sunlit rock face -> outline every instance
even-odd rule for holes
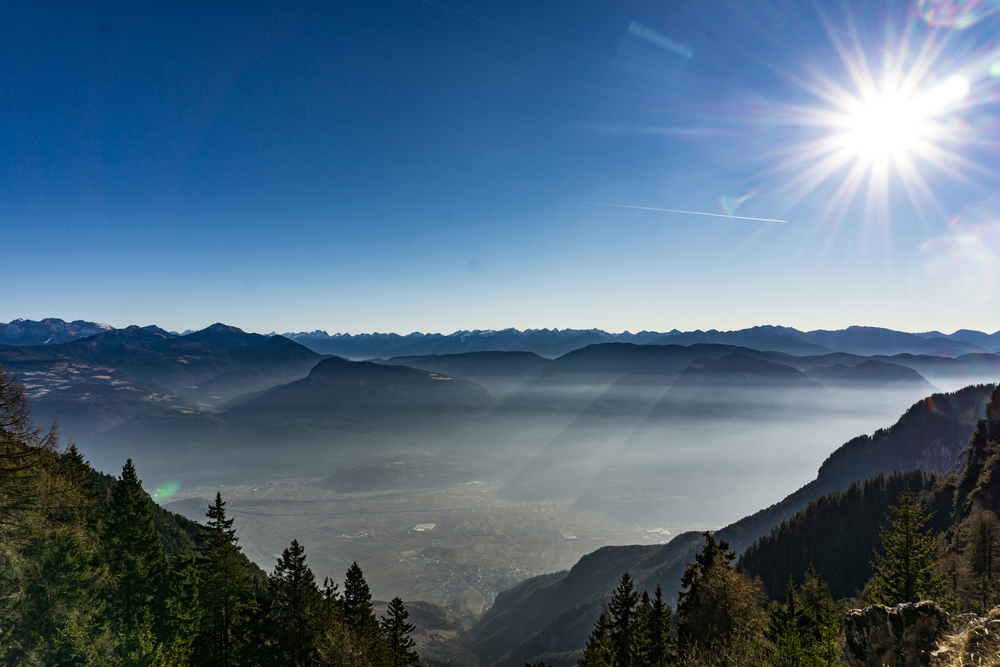
[[[848,610],[845,622],[844,652],[851,667],[906,667],[930,665],[933,651],[949,625],[949,615],[933,601],[924,601],[917,603],[904,603],[894,607],[876,605],[861,609]]]

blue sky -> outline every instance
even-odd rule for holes
[[[577,2],[368,0],[319,3],[51,3],[11,8],[0,34],[0,223],[7,294],[0,302],[0,319],[56,317],[187,329],[222,321],[255,331],[451,331],[464,328],[597,327],[609,330],[729,329],[768,323],[811,329],[866,324],[909,330],[1000,329],[1000,178],[1000,104],[997,0],[975,3],[963,13],[957,0],[882,3],[773,1]],[[658,208],[781,220],[770,222],[646,210]],[[876,155],[864,142],[880,142],[887,131],[894,141]],[[841,188],[856,170],[856,190]],[[884,117],[872,127],[872,103]],[[860,169],[864,159],[887,167]]]

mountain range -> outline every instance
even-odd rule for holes
[[[759,326],[735,331],[708,330],[657,332],[652,331],[611,333],[598,329],[461,330],[450,334],[416,332],[405,335],[390,333],[349,334],[320,331],[288,333],[282,335],[318,353],[354,359],[368,359],[497,351],[531,352],[547,358],[554,358],[589,345],[613,342],[640,344],[672,344],[685,346],[702,343],[723,344],[800,355],[819,355],[832,352],[843,352],[867,356],[909,354],[956,357],[971,353],[995,352],[1000,350],[1000,331],[992,334],[964,329],[946,335],[937,331],[909,333],[884,328],[853,326],[846,329],[804,331],[784,326]],[[66,322],[56,317],[38,321],[19,319],[0,325],[0,345],[47,345],[67,342],[114,329],[108,325],[82,321]],[[145,329],[168,335],[183,336],[154,326]],[[186,331],[183,337],[198,333]]]
[[[306,376],[322,356],[288,339],[246,333],[234,327],[218,324],[187,336],[176,336],[154,328],[112,329],[64,343],[28,346],[0,346],[0,365],[17,372],[33,404],[36,417],[46,420],[58,418],[68,436],[83,438],[134,417],[155,413],[189,414],[208,409],[246,391],[260,390]]]

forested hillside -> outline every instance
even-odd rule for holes
[[[327,579],[319,586],[306,561],[305,548],[295,539],[283,552],[269,576],[244,558],[223,498],[218,494],[199,525],[160,509],[144,491],[131,460],[127,460],[118,479],[94,471],[72,445],[63,451],[54,428],[45,431],[32,421],[22,386],[0,368],[0,663],[7,665],[87,665],[200,666],[371,665],[395,667],[417,663],[408,614],[400,598],[392,600],[380,620],[374,613],[371,594],[360,567],[354,562],[341,586]]]
[[[483,665],[518,665],[542,656],[572,655],[584,645],[587,632],[600,615],[602,600],[607,600],[621,571],[630,570],[637,589],[651,592],[660,584],[670,600],[679,587],[687,563],[692,561],[702,541],[699,533],[684,533],[661,547],[606,547],[582,559],[571,571],[530,579],[497,598],[495,605],[474,625],[475,650]],[[737,554],[824,495],[848,490],[852,484],[895,471],[925,470],[946,473],[961,459],[993,390],[993,385],[975,385],[953,393],[935,394],[911,406],[892,427],[852,439],[833,452],[820,469],[816,479],[778,503],[719,530],[715,536],[728,542]],[[810,561],[794,564],[795,570],[772,583],[768,578],[769,590],[778,597],[791,575],[801,579]],[[875,540],[879,523],[896,497],[883,491],[873,519]],[[871,570],[860,572],[862,585]],[[872,542],[869,538],[864,547],[870,552]],[[854,594],[854,583],[844,585]]]

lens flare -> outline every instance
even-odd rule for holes
[[[919,250],[918,261],[926,292],[953,302],[980,303],[990,303],[1000,277],[1000,202],[990,200],[968,208],[950,221],[945,233],[922,244]]]
[[[925,22],[932,26],[959,29],[964,29],[976,23],[985,17],[1000,10],[1000,0],[921,0],[918,4],[920,13]]]
[[[887,27],[877,53],[870,52],[871,44],[849,15],[839,27],[825,14],[819,17],[839,60],[804,65],[803,73],[782,72],[816,100],[813,104],[788,105],[777,103],[760,111],[774,125],[794,126],[794,140],[778,144],[769,154],[773,166],[763,174],[774,183],[768,187],[768,196],[783,203],[776,217],[785,217],[802,201],[822,189],[822,205],[816,214],[836,227],[860,201],[863,207],[857,216],[866,227],[880,226],[885,234],[892,219],[890,203],[905,201],[924,224],[929,212],[945,217],[945,207],[939,200],[941,177],[969,184],[971,173],[997,182],[1000,174],[969,157],[992,146],[996,142],[985,128],[994,122],[990,114],[997,91],[989,69],[997,55],[963,51],[961,60],[948,54],[952,32],[914,30],[910,23],[895,32]]]
[[[174,495],[180,490],[181,486],[180,482],[176,481],[169,481],[154,491],[151,498],[156,502],[161,503],[167,500]]]

